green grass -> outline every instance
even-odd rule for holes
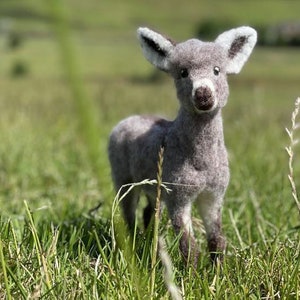
[[[21,47],[13,50],[7,49],[7,35],[0,34],[0,206],[0,299],[38,298],[55,299],[170,299],[164,280],[164,267],[159,258],[153,273],[151,269],[154,250],[150,233],[137,233],[133,245],[124,233],[124,226],[118,209],[111,223],[111,209],[115,195],[112,185],[106,151],[109,132],[118,121],[129,115],[138,113],[157,114],[172,118],[176,115],[178,106],[172,81],[164,74],[159,75],[143,57],[135,36],[135,27],[146,24],[162,30],[179,40],[193,36],[200,19],[213,18],[231,19],[240,24],[270,24],[276,21],[298,18],[299,4],[295,1],[287,2],[275,1],[258,4],[254,1],[240,4],[233,0],[225,3],[191,1],[189,5],[182,1],[125,2],[121,1],[70,1],[68,8],[74,33],[75,59],[79,66],[77,70],[83,78],[82,87],[87,110],[91,109],[96,120],[86,123],[79,105],[67,79],[65,66],[51,20],[51,9],[43,4],[27,0],[20,6],[18,1],[1,1],[1,17],[10,17],[12,28],[24,36]],[[230,157],[231,177],[223,211],[224,227],[228,245],[226,258],[221,270],[210,264],[200,220],[195,213],[194,224],[199,226],[197,237],[202,255],[197,270],[185,269],[178,251],[178,239],[174,234],[165,213],[159,225],[159,231],[166,241],[168,253],[174,266],[173,280],[186,299],[300,299],[300,267],[299,216],[288,179],[288,156],[284,148],[290,143],[284,127],[290,127],[295,98],[300,95],[299,80],[300,53],[298,49],[274,48],[257,48],[240,75],[230,78],[230,98],[224,113],[225,138]],[[27,65],[27,74],[18,78],[11,76],[11,70],[17,60]],[[294,179],[297,186],[300,177],[299,146],[294,147]],[[90,138],[86,126],[97,132],[97,151]],[[91,148],[98,152],[99,162],[94,163]],[[99,202],[103,203],[97,212],[89,213]],[[112,233],[112,224],[117,230]]]

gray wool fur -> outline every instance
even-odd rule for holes
[[[174,80],[180,107],[177,117],[173,122],[155,117],[143,116],[132,116],[120,122],[112,131],[109,143],[109,156],[115,188],[118,190],[125,184],[156,178],[159,148],[164,146],[163,176],[163,182],[169,183],[170,193],[163,190],[162,198],[165,203],[173,226],[177,234],[182,234],[180,240],[180,249],[186,261],[197,264],[198,252],[193,235],[191,216],[192,203],[196,204],[205,227],[209,250],[213,261],[225,248],[225,241],[221,228],[221,214],[223,199],[229,180],[229,171],[227,154],[224,141],[221,109],[225,106],[229,93],[227,78],[227,74],[239,73],[252,51],[257,39],[256,31],[249,27],[244,26],[227,31],[218,36],[214,42],[204,42],[197,39],[191,39],[181,43],[176,43],[162,35],[147,28],[138,28],[138,37],[145,57],[156,67],[170,74]],[[136,210],[141,188],[135,188],[121,203],[124,217],[131,229],[134,225]],[[142,187],[149,203],[144,212],[144,224],[148,225],[154,210],[156,193],[156,188],[149,186]]]

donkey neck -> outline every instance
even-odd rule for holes
[[[222,121],[221,110],[219,109],[213,112],[198,114],[189,112],[182,108],[181,108],[176,119],[174,120],[171,132],[178,137],[177,138],[183,146],[189,147],[192,150],[210,148],[219,145],[223,140],[223,128]]]

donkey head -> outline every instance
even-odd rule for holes
[[[138,37],[141,44],[144,55],[154,66],[170,74],[174,79],[177,92],[177,96],[183,108],[192,113],[208,113],[223,107],[226,103],[229,93],[226,75],[239,73],[252,51],[257,39],[256,31],[250,27],[243,26],[238,28],[227,31],[218,36],[214,42],[206,42],[196,39],[191,39],[181,43],[177,43],[166,37],[158,33],[147,28],[138,28]]]

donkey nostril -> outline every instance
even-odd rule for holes
[[[200,101],[207,101],[212,97],[212,93],[210,89],[206,87],[202,88],[198,88],[195,93],[195,98]]]
[[[211,90],[207,87],[200,87],[195,91],[194,100],[195,107],[200,110],[208,110],[212,108],[214,103],[213,94]]]

